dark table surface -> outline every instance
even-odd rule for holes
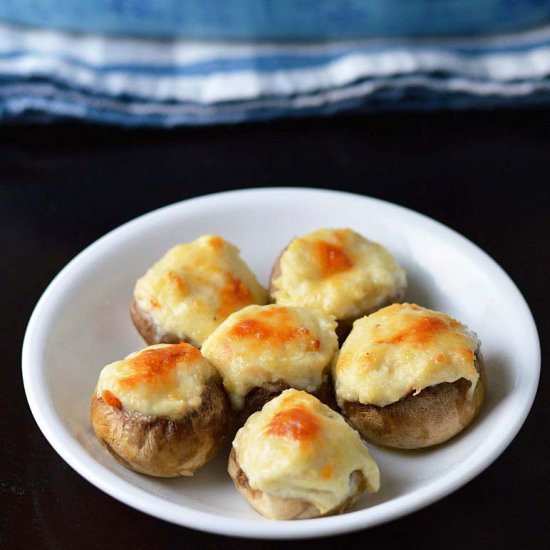
[[[550,378],[543,368],[537,399],[524,427],[505,453],[483,473],[452,495],[414,514],[372,529],[321,541],[261,542],[210,535],[172,525],[147,516],[108,497],[74,472],[53,450],[37,428],[26,403],[20,373],[20,350],[26,324],[41,291],[70,258],[104,233],[135,216],[174,201],[227,189],[266,186],[307,186],[348,190],[389,200],[429,215],[457,230],[486,250],[513,278],[530,304],[539,328],[543,350],[550,337],[549,301],[550,173],[550,112],[540,111],[519,112],[392,115],[269,123],[261,125],[154,132],[68,125],[57,127],[0,128],[0,253],[2,350],[0,396],[0,548],[68,549],[85,548],[162,548],[273,547],[284,544],[290,547],[311,548],[323,545],[438,548],[453,549],[550,547],[548,522],[550,467],[548,456]]]

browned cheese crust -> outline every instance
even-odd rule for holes
[[[199,349],[202,347],[189,338],[185,337],[180,338],[174,333],[163,332],[154,322],[149,315],[143,312],[138,306],[135,300],[133,300],[130,309],[131,318],[135,327],[144,340],[149,345],[153,345],[162,343],[171,344],[176,344],[182,342],[190,343],[191,344]]]
[[[206,384],[202,397],[202,405],[176,420],[159,417],[149,417],[119,409],[108,404],[94,394],[91,407],[91,419],[94,432],[101,443],[116,460],[128,468],[144,474],[162,477],[173,477],[183,475],[191,475],[218,453],[227,438],[232,422],[232,413],[228,399],[219,380],[211,380]]]
[[[486,377],[483,359],[479,350],[476,354],[475,366],[480,375],[472,397],[468,399],[468,392],[471,382],[462,378],[452,383],[445,382],[424,389],[417,395],[409,394],[396,402],[385,406],[367,405],[356,402],[344,402],[343,412],[355,428],[370,442],[385,446],[406,449],[416,449],[440,444],[455,436],[470,424],[478,414],[484,400],[486,389]]]
[[[277,381],[272,383],[267,387],[257,387],[253,389],[245,396],[243,409],[237,414],[237,422],[239,426],[243,425],[249,416],[262,409],[265,404],[279,395],[285,390],[291,388],[291,386],[282,381]],[[322,402],[330,407],[334,410],[338,411],[334,395],[332,379],[331,375],[327,373],[322,384],[316,391],[311,393]]]
[[[363,473],[359,469],[350,474],[350,483],[355,489],[354,493],[333,509],[323,514],[313,503],[302,499],[290,498],[285,498],[254,489],[250,487],[248,478],[237,462],[235,450],[232,449],[229,458],[228,471],[237,489],[255,510],[268,519],[282,520],[301,519],[308,519],[339,514],[351,507],[361,496],[367,488],[367,482]]]

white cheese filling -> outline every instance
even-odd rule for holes
[[[289,389],[265,405],[262,410],[252,415],[238,432],[233,443],[238,464],[246,475],[251,488],[284,498],[302,499],[311,502],[324,514],[339,505],[355,492],[355,486],[350,483],[350,475],[356,471],[362,472],[367,482],[367,491],[372,492],[378,491],[380,484],[379,470],[357,432],[347,424],[343,417],[306,392]]]
[[[194,409],[200,407],[206,383],[213,377],[218,376],[215,368],[206,361],[197,348],[185,343],[173,345],[159,344],[131,354],[122,360],[111,363],[102,369],[97,386],[97,397],[102,398],[110,405],[121,409],[140,413],[146,416],[165,417],[175,419]]]
[[[152,266],[143,277],[137,281],[134,291],[134,298],[139,310],[147,316],[161,333],[169,333],[181,338],[186,338],[199,347],[210,333],[231,313],[247,305],[256,303],[263,304],[267,302],[267,292],[258,282],[255,276],[240,257],[238,248],[218,236],[212,235],[205,235],[189,243],[176,246],[167,252],[164,257]]]
[[[312,392],[317,391],[326,379],[332,358],[338,348],[335,318],[308,309],[275,305],[260,306],[252,305],[230,315],[212,334],[205,342],[202,348],[203,355],[218,369],[235,410],[240,410],[243,406],[245,397],[250,390],[277,382],[283,382],[292,387]]]
[[[446,382],[454,382],[461,378],[471,381],[469,396],[473,395],[479,376],[475,366],[476,353],[479,347],[477,336],[462,324],[447,315],[411,304],[393,304],[355,322],[352,330],[342,347],[333,369],[338,404],[342,406],[345,401],[384,406],[395,402],[411,392],[418,394],[424,388]]]
[[[389,252],[382,246],[348,229],[322,229],[294,239],[280,257],[280,274],[273,282],[274,290],[272,294],[277,304],[310,307],[332,315],[339,319],[354,318],[387,303],[401,298],[406,287],[406,274]]]

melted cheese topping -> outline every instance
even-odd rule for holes
[[[267,293],[259,284],[254,275],[239,256],[239,249],[218,236],[205,235],[192,242],[174,247],[141,278],[137,282],[134,292],[134,297],[140,310],[150,317],[156,327],[164,333],[171,333],[180,338],[187,338],[199,347],[209,334],[231,313],[247,305],[255,303],[264,304],[267,300]]]
[[[403,293],[406,286],[406,278],[405,273],[388,251],[381,246],[348,229],[321,229],[293,240],[280,258],[281,273],[273,282],[273,296],[277,304],[309,307],[334,315],[339,319],[353,318],[375,309],[384,303]]]
[[[473,394],[479,375],[475,367],[475,354],[479,346],[477,337],[458,321],[444,314],[426,309],[413,304],[393,304],[355,322],[352,331],[344,343],[333,370],[338,404],[342,406],[344,401],[384,406],[397,401],[411,392],[417,394],[424,388],[446,382],[454,382],[463,377],[471,382],[469,393]]]
[[[238,463],[248,478],[251,488],[281,497],[303,499],[313,503],[323,513],[333,509],[356,491],[350,484],[350,474],[358,469],[363,472],[370,492],[378,491],[380,483],[379,470],[357,432],[347,424],[343,417],[306,392],[289,389],[265,405],[262,410],[252,415],[238,432],[233,443]]]
[[[234,408],[238,410],[242,409],[246,394],[255,387],[267,386],[271,383],[284,382],[290,386],[312,392],[320,387],[326,375],[325,371],[338,347],[337,337],[335,332],[336,324],[333,317],[302,308],[286,307],[277,305],[259,306],[252,305],[230,315],[203,344],[202,353],[219,371]]]
[[[185,342],[174,345],[159,344],[134,353],[121,360],[108,365],[101,371],[97,387],[97,397],[102,398],[113,407],[140,413],[147,416],[176,418],[191,410],[200,406],[202,401],[201,397],[206,383],[213,377],[218,377],[217,372],[203,357],[198,349]]]

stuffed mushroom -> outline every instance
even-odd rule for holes
[[[337,413],[306,392],[289,389],[265,405],[262,410],[252,415],[238,432],[233,442],[228,467],[229,473],[236,487],[254,509],[267,518],[283,520],[292,519],[306,519],[340,513],[349,508],[366,492],[377,492],[380,484],[379,470],[357,432]]]
[[[332,387],[330,376],[331,361],[338,347],[334,318],[309,309],[276,305],[258,306],[252,305],[232,314],[215,330],[205,342],[202,349],[204,356],[220,371],[224,386],[241,423],[251,414],[262,407],[269,400],[289,388],[301,389],[317,395],[323,401],[333,404]]]
[[[231,426],[232,412],[217,371],[202,356],[198,349],[186,343],[172,345],[161,344],[149,347],[103,368],[92,399],[91,416],[92,427],[98,439],[109,453],[123,465],[138,472],[161,477],[167,477],[191,475],[217,454],[227,437]]]
[[[338,332],[342,341],[349,332],[353,321],[386,305],[403,300],[406,287],[406,275],[391,254],[382,246],[349,229],[321,229],[294,239],[281,254],[276,261],[271,274],[270,287],[271,298],[276,304],[308,307],[335,316],[338,322]]]
[[[136,282],[131,308],[131,317],[138,331],[148,344],[187,342],[199,347],[210,333],[231,313],[249,304],[266,304],[267,292],[258,282],[255,276],[240,257],[238,248],[217,235],[205,235],[191,242],[173,247]]]
[[[415,449],[439,444],[456,435],[472,422],[479,412],[484,399],[486,386],[485,371],[478,337],[464,325],[447,315],[412,304],[393,304],[355,322],[352,330],[341,350],[333,370],[337,402],[343,413],[368,441],[386,446],[407,449]]]

